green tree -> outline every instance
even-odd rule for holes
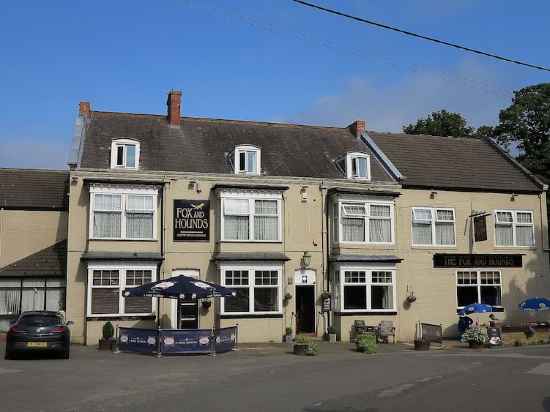
[[[403,127],[403,131],[408,134],[424,134],[438,136],[450,136],[457,137],[474,135],[474,128],[468,126],[466,119],[461,114],[457,113],[449,112],[445,110],[431,113],[426,119],[421,118],[415,123]]]
[[[534,173],[550,177],[550,83],[544,83],[523,88],[514,92],[512,103],[509,107],[501,111],[499,117],[499,122],[494,131],[494,136],[499,144],[508,149],[514,144],[520,151],[518,159],[522,164]]]

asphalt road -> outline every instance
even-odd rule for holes
[[[281,411],[330,412],[419,411],[520,411],[525,412],[550,411],[550,346],[529,347],[481,351],[457,350],[418,352],[409,350],[371,355],[360,354],[344,348],[340,351],[322,351],[317,357],[299,357],[285,353],[283,349],[260,346],[213,357],[205,356],[167,357],[159,359],[140,355],[99,352],[94,349],[74,346],[71,360],[35,358],[11,361],[0,360],[0,411],[202,411],[249,411],[258,412]]]

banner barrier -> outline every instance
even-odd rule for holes
[[[147,329],[119,327],[119,333],[118,344],[119,350],[125,352],[146,353],[155,354],[160,350],[160,354],[184,354],[189,353],[202,354],[215,352],[220,353],[233,350],[237,344],[237,326],[230,327],[211,330],[212,329]],[[158,344],[160,338],[160,349]],[[211,344],[213,339],[214,345]]]

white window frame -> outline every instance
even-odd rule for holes
[[[130,316],[134,317],[149,316],[155,314],[155,299],[151,299],[151,311],[146,313],[125,313],[125,298],[122,293],[126,287],[126,270],[151,270],[151,278],[153,283],[157,278],[157,265],[153,264],[126,262],[90,262],[88,266],[87,295],[87,310],[86,308],[87,317],[119,317]],[[118,313],[106,314],[96,314],[92,313],[92,290],[98,288],[109,288],[113,289],[118,288],[119,292],[119,309]],[[115,287],[113,286],[93,286],[93,274],[94,270],[119,270],[119,285]]]
[[[106,185],[90,185],[90,202],[89,225],[89,240],[119,240],[142,241],[157,241],[157,224],[158,202],[158,188],[142,187],[129,187]],[[121,195],[121,237],[104,237],[96,236],[94,232],[94,225],[95,199],[96,194],[117,195]],[[153,196],[153,232],[151,238],[131,238],[127,237],[126,224],[127,204],[128,195],[134,195]]]
[[[411,207],[411,245],[414,247],[426,247],[449,248],[456,248],[456,212],[454,208],[444,207],[425,207],[420,206],[416,207]],[[431,220],[432,244],[418,244],[414,243],[414,226],[413,228],[414,220],[414,216],[415,210],[430,210],[431,216]],[[447,223],[453,223],[453,229],[454,235],[453,244],[448,245],[436,243],[436,222]],[[437,220],[437,211],[453,211],[453,220]]]
[[[140,144],[138,141],[131,139],[117,139],[112,141],[111,148],[111,168],[116,169],[126,169],[135,170],[139,169],[140,151]],[[131,145],[135,147],[135,167],[130,167],[126,166],[127,157],[127,153],[126,146],[128,146]],[[117,165],[117,157],[118,147],[122,147],[120,146],[124,147],[123,152],[123,165]]]
[[[233,242],[276,243],[282,243],[282,219],[283,215],[282,210],[282,194],[279,192],[261,191],[263,192],[243,191],[239,191],[231,192],[220,192],[221,205],[220,214],[220,240],[226,242]],[[248,200],[249,204],[249,211],[248,215],[249,221],[249,239],[225,239],[225,199]],[[278,219],[277,240],[256,240],[254,237],[254,227],[255,205],[255,200],[270,200],[277,201],[277,217]]]
[[[221,298],[221,315],[283,315],[282,296],[282,283],[283,267],[279,264],[256,264],[250,265],[243,263],[236,264],[230,264],[220,265],[221,285],[230,288],[249,288],[249,311],[245,312],[225,312],[225,298]],[[277,288],[278,294],[278,311],[254,311],[254,288]],[[226,271],[248,271],[249,285],[240,286],[226,285]],[[277,280],[277,285],[255,285],[255,270],[262,271],[277,271],[278,275]]]
[[[343,313],[350,312],[362,312],[367,313],[371,312],[382,313],[393,313],[397,311],[397,292],[396,271],[395,267],[350,266],[345,265],[336,270],[336,274],[338,277],[336,284],[339,293],[338,306],[339,311]],[[367,309],[345,309],[345,301],[344,287],[349,285],[350,286],[364,286],[367,290],[366,296],[367,298]],[[371,287],[374,286],[392,286],[392,299],[393,307],[389,309],[372,309],[372,296]],[[366,277],[365,282],[357,283],[345,283],[345,272],[356,271],[365,272]],[[392,283],[372,283],[372,272],[392,272]]]
[[[503,307],[502,302],[502,271],[498,269],[486,268],[481,269],[477,269],[463,268],[465,269],[460,269],[455,272],[455,280],[456,292],[455,290],[456,305],[457,309],[463,309],[464,306],[458,306],[458,287],[477,287],[477,299],[476,303],[481,304],[481,286],[500,286],[500,295],[501,305],[497,305],[493,307],[501,308]],[[460,285],[458,283],[458,274],[461,272],[466,272],[471,273],[476,272],[477,276],[476,284]],[[497,272],[499,275],[499,284],[481,284],[481,272]]]
[[[534,212],[531,210],[522,210],[502,209],[498,209],[494,211],[494,243],[496,248],[528,248],[532,249],[536,248],[535,225],[534,216]],[[512,227],[513,245],[498,245],[497,242],[496,229],[497,225],[508,225]],[[533,243],[532,245],[517,245],[517,226],[529,227],[529,225],[532,229]],[[508,213],[512,213],[512,222],[499,222],[497,217],[499,212]],[[517,216],[518,213],[525,213],[531,215],[531,223],[518,223]]]
[[[338,202],[338,243],[355,245],[393,245],[395,242],[395,210],[393,201],[359,200],[352,200],[340,199]],[[370,217],[370,206],[375,205],[390,206],[390,220],[391,230],[390,228],[391,241],[387,242],[372,242],[369,240],[370,226],[370,219],[378,219],[378,217]],[[345,217],[355,217],[359,218],[362,217],[365,221],[365,234],[364,241],[348,241],[343,239],[343,226],[342,219]],[[344,215],[344,204],[350,204],[363,205],[365,209],[365,216],[355,215]]]
[[[251,145],[237,145],[234,151],[233,162],[234,170],[235,174],[244,175],[261,175],[261,150],[259,147]],[[240,156],[241,152],[245,154],[245,168],[248,164],[248,159],[249,153],[255,153],[256,159],[256,170],[240,170]]]
[[[362,180],[371,181],[371,170],[370,155],[365,153],[357,152],[351,152],[346,154],[346,175],[348,179]],[[367,176],[359,176],[353,174],[353,162],[358,158],[366,160],[366,170]]]

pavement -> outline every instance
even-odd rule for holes
[[[273,344],[241,345],[237,351],[215,356],[172,356],[158,359],[150,356],[99,351],[93,348],[74,345],[70,360],[32,357],[13,361],[0,360],[1,411],[85,411],[221,411],[250,412],[290,411],[313,412],[444,411],[550,411],[550,345],[474,350],[458,348],[418,352],[405,345],[379,345],[380,353],[369,355],[355,352],[352,345],[319,342],[319,356],[305,357],[289,354],[290,346]]]

